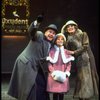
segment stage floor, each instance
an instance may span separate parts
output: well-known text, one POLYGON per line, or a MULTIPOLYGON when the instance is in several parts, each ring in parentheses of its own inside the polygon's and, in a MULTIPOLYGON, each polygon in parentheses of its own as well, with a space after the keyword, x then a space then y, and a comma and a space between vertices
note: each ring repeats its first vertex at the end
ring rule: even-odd
MULTIPOLYGON (((1 90, 1 100, 17 100, 13 98, 8 95, 7 94, 8 88, 10 77, 10 75, 6 75, 2 76, 1 90)), ((69 92, 68 93, 67 95, 66 93, 64 100, 79 100, 77 99, 73 99, 74 85, 75 85, 74 81, 75 83, 74 79, 76 79, 72 76, 71 78, 70 76, 70 87, 71 87, 69 92)), ((91 100, 99 100, 99 97, 93 97, 95 98, 91 98, 91 100)), ((52 95, 50 95, 51 100, 52 100, 52 95)))

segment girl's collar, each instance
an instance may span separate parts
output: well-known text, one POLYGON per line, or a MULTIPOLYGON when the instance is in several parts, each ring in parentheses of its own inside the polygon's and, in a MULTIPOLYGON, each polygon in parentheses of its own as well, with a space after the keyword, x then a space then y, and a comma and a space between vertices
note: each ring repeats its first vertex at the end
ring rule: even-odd
POLYGON ((54 45, 54 48, 57 50, 61 49, 62 50, 63 49, 64 51, 64 46, 59 47, 56 45, 54 45))

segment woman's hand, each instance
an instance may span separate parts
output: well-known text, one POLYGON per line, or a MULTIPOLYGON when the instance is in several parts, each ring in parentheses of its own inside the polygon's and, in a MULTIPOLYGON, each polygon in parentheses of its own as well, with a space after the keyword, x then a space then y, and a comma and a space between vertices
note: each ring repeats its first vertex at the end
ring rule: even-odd
POLYGON ((71 53, 72 55, 76 53, 74 51, 70 51, 70 55, 71 53))

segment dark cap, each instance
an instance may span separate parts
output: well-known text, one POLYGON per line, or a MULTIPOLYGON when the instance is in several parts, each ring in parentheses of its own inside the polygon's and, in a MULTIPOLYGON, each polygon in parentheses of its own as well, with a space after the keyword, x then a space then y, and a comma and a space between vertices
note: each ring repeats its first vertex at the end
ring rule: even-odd
POLYGON ((45 28, 44 32, 48 30, 48 29, 52 29, 53 30, 57 33, 58 31, 57 26, 54 24, 50 24, 49 26, 45 28))

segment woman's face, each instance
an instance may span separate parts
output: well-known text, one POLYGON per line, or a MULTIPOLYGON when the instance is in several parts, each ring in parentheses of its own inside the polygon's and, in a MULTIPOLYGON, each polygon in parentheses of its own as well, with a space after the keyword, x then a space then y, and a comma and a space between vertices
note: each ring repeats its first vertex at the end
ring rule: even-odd
POLYGON ((63 36, 58 36, 56 40, 56 45, 60 47, 63 46, 64 42, 64 40, 63 36))
POLYGON ((66 31, 69 33, 75 33, 76 30, 75 25, 69 25, 66 27, 66 31))

